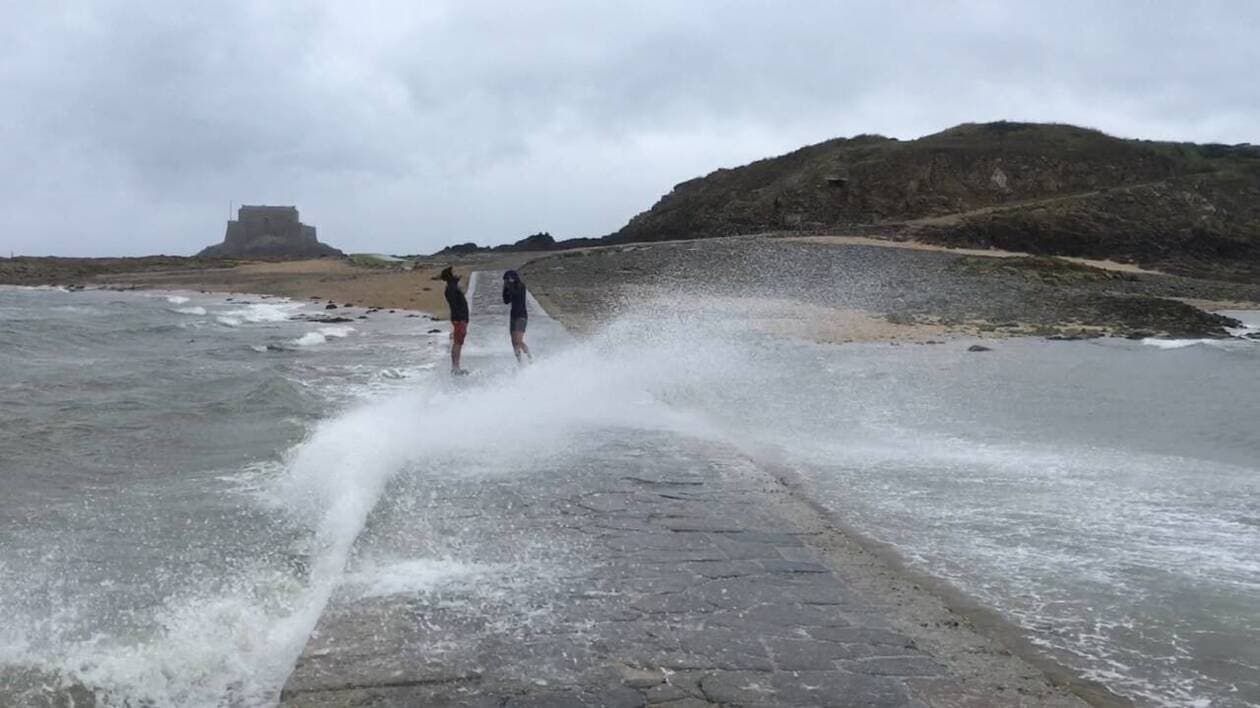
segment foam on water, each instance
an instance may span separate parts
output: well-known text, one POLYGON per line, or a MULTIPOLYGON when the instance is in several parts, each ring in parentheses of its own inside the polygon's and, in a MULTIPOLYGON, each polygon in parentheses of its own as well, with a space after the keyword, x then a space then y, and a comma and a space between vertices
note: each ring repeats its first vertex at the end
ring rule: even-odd
POLYGON ((361 598, 377 597, 436 590, 450 585, 474 582, 494 573, 504 572, 504 568, 495 565, 463 562, 447 559, 404 559, 391 561, 379 560, 362 564, 358 570, 345 576, 341 586, 361 598))
POLYGON ((318 578, 336 576, 344 565, 346 554, 387 482, 397 473, 421 463, 448 473, 487 474, 510 468, 507 461, 524 456, 537 457, 564 455, 578 433, 587 429, 624 426, 656 429, 695 425, 694 419, 658 402, 652 391, 680 384, 699 385, 718 380, 724 367, 715 365, 726 353, 688 347, 618 346, 607 340, 573 348, 525 369, 487 378, 485 385, 461 389, 446 383, 413 390, 355 408, 322 424, 294 454, 284 476, 278 480, 273 494, 298 518, 320 520, 313 530, 320 556, 312 576, 318 578), (531 414, 504 426, 503 411, 528 409, 531 414))
POLYGON ((216 319, 222 324, 233 327, 239 326, 246 323, 265 323, 286 321, 303 308, 305 304, 285 301, 278 301, 265 303, 253 303, 247 304, 243 307, 237 307, 216 313, 216 319))
POLYGON ((329 338, 343 338, 348 336, 356 330, 352 327, 346 326, 331 326, 321 328, 316 331, 308 332, 292 342, 298 346, 312 346, 326 343, 329 338))
MULTIPOLYGON (((25 653, 20 663, 41 668, 62 685, 92 686, 105 706, 141 701, 175 705, 271 703, 332 593, 349 582, 349 590, 370 596, 475 581, 496 569, 472 563, 431 559, 388 559, 365 565, 348 578, 343 574, 356 540, 392 478, 404 471, 414 474, 502 475, 514 468, 514 460, 563 458, 582 438, 581 431, 614 427, 706 431, 693 417, 661 403, 658 395, 681 386, 713 386, 730 373, 733 351, 715 347, 697 347, 672 335, 626 345, 622 337, 607 337, 555 354, 523 370, 484 371, 475 385, 435 377, 401 392, 358 404, 315 425, 303 442, 292 449, 278 471, 253 469, 245 492, 292 525, 308 529, 294 555, 301 558, 299 574, 266 562, 242 571, 226 591, 169 598, 151 620, 162 628, 158 634, 133 641, 118 636, 66 642, 55 656, 25 653), (503 414, 508 410, 530 410, 504 426, 503 414)), ((329 328, 320 336, 349 334, 349 328, 329 328)), ((21 643, 6 639, 11 651, 21 643)))
POLYGON ((319 332, 309 332, 292 342, 298 346, 312 346, 325 343, 327 341, 327 337, 323 334, 319 332))
POLYGON ((1142 344, 1155 347, 1161 349, 1179 349, 1199 345, 1211 345, 1215 344, 1220 340, 1208 339, 1172 339, 1146 338, 1141 340, 1142 344))
POLYGON ((1260 310, 1223 310, 1218 313, 1241 321, 1244 329, 1253 331, 1260 330, 1260 310))
POLYGON ((166 296, 166 301, 173 304, 183 304, 189 302, 189 298, 185 296, 176 295, 166 296))
POLYGON ((1254 338, 1260 331, 1260 311, 1236 310, 1225 310, 1218 313, 1238 320, 1243 324, 1239 327, 1226 329, 1235 339, 1219 339, 1201 338, 1179 339, 1145 338, 1141 340, 1142 344, 1162 349, 1180 349, 1196 346, 1209 346, 1226 349, 1230 349, 1240 345, 1251 344, 1260 344, 1260 340, 1254 338))
MULTIPOLYGON (((1000 442, 986 441, 984 429, 957 435, 932 430, 938 416, 946 420, 959 412, 913 395, 898 403, 897 388, 919 389, 910 377, 954 376, 953 366, 915 367, 902 381, 888 374, 887 385, 859 385, 862 378, 881 379, 860 369, 899 369, 911 360, 900 356, 900 364, 882 368, 868 359, 856 370, 836 366, 834 374, 849 384, 835 387, 834 410, 826 411, 826 398, 810 401, 803 391, 832 389, 816 378, 797 381, 798 398, 780 419, 777 407, 762 415, 724 416, 723 425, 738 432, 728 440, 755 456, 784 461, 806 473, 817 496, 852 524, 892 544, 917 566, 946 579, 1027 629, 1032 639, 1089 676, 1145 704, 1179 706, 1214 697, 1214 705, 1239 705, 1227 698, 1234 689, 1209 657, 1233 652, 1239 677, 1260 657, 1244 649, 1246 636, 1260 636, 1260 617, 1245 599, 1260 597, 1260 532, 1245 521, 1253 504, 1257 465, 1073 442, 1068 436, 1045 444, 1005 434, 1000 442)), ((1245 360, 1233 369, 1238 391, 1254 391, 1245 360)), ((1207 355, 1232 357, 1254 351, 1248 342, 1231 348, 1208 347, 1207 355)), ((1005 393, 999 383, 968 405, 983 408, 1005 393)), ((749 371, 766 388, 782 388, 785 382, 749 371)), ((1130 404, 1160 411, 1159 402, 1135 396, 1130 404)), ((1085 393, 1076 414, 1091 415, 1091 401, 1085 393)), ((1241 690, 1257 696, 1254 680, 1241 690)), ((1136 356, 1163 357, 1162 353, 1133 352, 1136 356)), ((1199 396, 1227 393, 1209 389, 1199 396)))
MULTIPOLYGON (((39 655, 20 645, 10 646, 10 656, 0 655, 0 661, 28 666, 44 672, 44 678, 27 692, 32 697, 75 686, 90 686, 100 706, 158 705, 189 706, 212 705, 260 705, 275 701, 274 678, 288 670, 285 657, 275 650, 293 642, 295 622, 302 627, 315 620, 287 610, 286 603, 295 590, 292 576, 263 568, 241 578, 237 591, 214 596, 198 595, 171 599, 155 610, 154 621, 163 628, 159 635, 135 642, 99 635, 84 641, 66 642, 57 656, 39 655)), ((68 623, 69 618, 50 617, 50 626, 68 623)))

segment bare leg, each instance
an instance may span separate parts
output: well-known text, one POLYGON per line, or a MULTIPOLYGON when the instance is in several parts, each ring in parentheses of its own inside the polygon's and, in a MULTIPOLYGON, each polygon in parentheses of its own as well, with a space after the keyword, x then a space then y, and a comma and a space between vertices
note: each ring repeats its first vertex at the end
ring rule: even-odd
POLYGON ((460 363, 462 344, 452 342, 451 354, 452 370, 457 371, 461 370, 460 363))
POLYGON ((522 362, 522 353, 526 354, 532 361, 532 355, 529 354, 528 348, 524 342, 524 332, 511 332, 511 336, 514 354, 519 364, 522 362))

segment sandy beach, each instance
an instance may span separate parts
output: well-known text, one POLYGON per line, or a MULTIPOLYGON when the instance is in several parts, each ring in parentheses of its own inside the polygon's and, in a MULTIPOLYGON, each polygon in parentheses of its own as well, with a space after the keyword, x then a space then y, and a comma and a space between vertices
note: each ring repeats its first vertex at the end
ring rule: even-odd
MULTIPOLYGON (((436 277, 441 268, 436 266, 418 267, 412 270, 360 267, 343 260, 320 259, 299 261, 254 263, 230 268, 183 271, 179 270, 103 276, 102 280, 119 287, 272 295, 291 298, 327 301, 342 306, 350 305, 369 308, 414 310, 444 316, 446 310, 442 282, 436 277)), ((457 267, 456 272, 466 278, 469 269, 457 267)))

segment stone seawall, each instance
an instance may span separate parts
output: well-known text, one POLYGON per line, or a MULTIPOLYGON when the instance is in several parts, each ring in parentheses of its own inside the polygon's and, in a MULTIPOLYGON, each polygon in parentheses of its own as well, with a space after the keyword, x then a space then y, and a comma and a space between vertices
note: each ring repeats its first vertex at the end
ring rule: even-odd
MULTIPOLYGON (((834 541, 838 533, 822 514, 763 464, 726 445, 702 441, 680 432, 609 427, 568 442, 565 454, 477 477, 429 473, 407 492, 412 500, 394 517, 409 530, 389 529, 389 520, 368 521, 375 534, 392 537, 395 548, 410 549, 413 564, 429 561, 454 576, 411 590, 349 583, 334 594, 282 692, 285 706, 634 706, 771 705, 775 706, 1082 705, 1081 699, 991 639, 974 632, 970 623, 866 552, 834 541)), ((494 280, 483 278, 472 297, 473 321, 466 365, 476 372, 504 362, 506 325, 494 280)), ((567 335, 534 304, 529 328, 532 346, 544 357, 564 347, 567 335)))

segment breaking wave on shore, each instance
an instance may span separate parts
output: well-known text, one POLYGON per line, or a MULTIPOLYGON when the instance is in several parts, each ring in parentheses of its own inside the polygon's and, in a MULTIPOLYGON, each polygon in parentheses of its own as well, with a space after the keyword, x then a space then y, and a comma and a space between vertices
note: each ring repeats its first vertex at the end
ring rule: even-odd
MULTIPOLYGON (((91 590, 64 575, 71 569, 44 566, 38 579, 0 565, 6 597, 0 608, 20 620, 5 629, 0 664, 24 667, 14 680, 27 697, 92 693, 99 704, 265 704, 275 701, 280 687, 331 594, 341 587, 371 595, 464 581, 486 570, 476 562, 412 559, 343 575, 355 542, 396 475, 509 475, 515 459, 562 460, 587 431, 610 427, 704 431, 692 417, 660 402, 656 395, 681 387, 719 385, 732 371, 732 349, 694 347, 682 336, 627 345, 614 336, 557 351, 519 372, 506 358, 464 383, 433 375, 431 362, 416 366, 419 378, 402 378, 391 389, 361 388, 358 396, 369 396, 310 424, 302 439, 274 464, 214 474, 214 483, 233 479, 230 510, 211 514, 193 549, 182 549, 137 527, 127 531, 132 541, 157 553, 153 566, 135 569, 127 582, 146 584, 157 602, 115 624, 103 608, 116 592, 127 592, 119 578, 107 580, 114 590, 91 590), (211 571, 215 579, 170 575, 193 572, 203 552, 224 557, 228 564, 211 571), (504 425, 507 411, 529 411, 504 425), (52 591, 48 603, 35 599, 52 591)), ((185 485, 174 479, 143 486, 144 495, 120 501, 140 514, 179 515, 179 510, 155 507, 164 487, 181 487, 184 499, 224 494, 202 478, 185 485)), ((243 326, 301 328, 277 317, 292 307, 250 306, 235 311, 243 326)), ((299 336, 341 337, 354 330, 331 326, 299 336)), ((289 406, 293 415, 309 405, 296 398, 289 406)), ((358 351, 361 357, 373 346, 365 342, 358 351)))
MULTIPOLYGON (((356 543, 400 475, 416 478, 508 476, 521 459, 562 464, 602 429, 666 431, 755 451, 772 448, 806 477, 818 499, 862 530, 896 545, 911 562, 991 604, 1059 658, 1125 694, 1159 705, 1252 695, 1260 689, 1199 659, 1229 651, 1250 668, 1260 621, 1244 604, 1260 590, 1260 526, 1250 524, 1257 442, 1246 422, 1260 416, 1256 359, 1204 346, 1157 351, 1137 343, 1007 342, 980 356, 959 347, 825 346, 759 335, 726 304, 710 312, 702 301, 680 316, 668 303, 627 312, 587 340, 534 339, 539 361, 518 370, 499 344, 471 340, 467 355, 487 357, 466 381, 441 375, 445 342, 418 329, 400 343, 392 331, 363 328, 334 347, 280 345, 324 343, 353 331, 288 321, 301 304, 206 305, 236 349, 212 344, 193 361, 212 367, 219 387, 239 386, 216 402, 154 413, 218 431, 208 444, 193 434, 160 443, 187 446, 189 466, 129 480, 124 490, 59 501, 70 523, 91 533, 66 538, 11 511, 29 544, 0 556, 0 612, 18 620, 0 627, 0 664, 24 667, 17 679, 30 696, 90 690, 102 704, 271 704, 333 592, 369 597, 477 581, 497 569, 476 558, 406 558, 352 568, 356 543), (282 347, 284 356, 233 358, 235 350, 270 351, 282 347), (193 462, 214 454, 219 465, 197 475, 193 462), (119 547, 89 539, 104 530, 121 537, 119 547), (106 567, 135 555, 143 562, 122 572, 106 567), (1150 405, 1155 389, 1177 408, 1150 405), (258 378, 232 383, 244 365, 258 378), (263 452, 288 439, 282 456, 263 452), (278 395, 277 380, 296 390, 278 395)), ((115 430, 92 418, 74 422, 87 440, 132 434, 127 454, 145 459, 147 417, 115 430)), ((160 373, 189 358, 182 350, 134 365, 160 373)), ((139 410, 134 401, 113 402, 90 415, 139 410)), ((136 330, 168 325, 169 315, 155 315, 136 330)), ((133 354, 119 349, 119 368, 133 354)))

